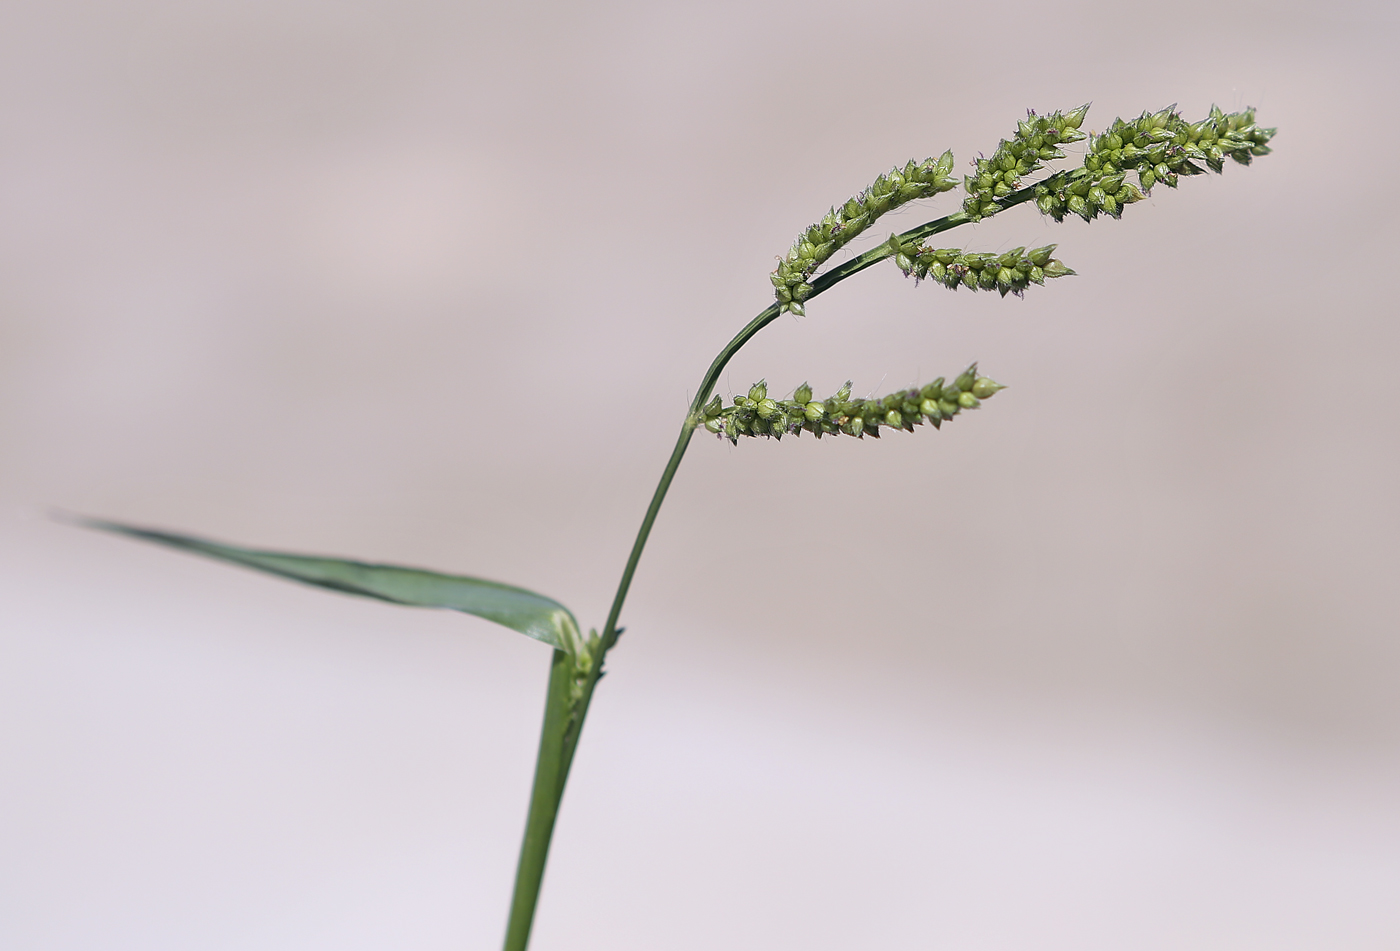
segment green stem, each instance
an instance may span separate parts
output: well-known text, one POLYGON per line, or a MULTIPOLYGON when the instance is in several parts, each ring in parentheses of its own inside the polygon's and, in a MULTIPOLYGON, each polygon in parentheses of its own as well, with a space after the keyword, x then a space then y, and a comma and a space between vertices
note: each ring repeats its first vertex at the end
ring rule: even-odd
POLYGON ((567 776, 569 757, 564 756, 564 743, 570 720, 570 689, 574 667, 573 658, 564 651, 554 650, 552 656, 545 714, 525 834, 521 849, 504 951, 526 951, 552 834, 567 776))
MULTIPOLYGON (((616 643, 618 620, 634 574, 654 522, 689 443, 690 438, 700 421, 699 415, 727 363, 752 338, 781 314, 779 305, 773 304, 761 312, 728 343, 715 358, 703 377, 681 429, 679 438, 655 491, 631 550, 604 628, 600 653, 589 681, 589 693, 601 672, 603 655, 616 643)), ((833 268, 812 281, 813 290, 807 299, 812 299, 844 280, 892 255, 888 244, 882 244, 833 268)), ((971 220, 961 211, 926 223, 899 235, 902 241, 914 242, 967 223, 971 220)), ((1034 184, 1007 195, 1000 203, 1002 210, 1020 204, 1034 197, 1034 184)))
MULTIPOLYGON (((700 413, 728 362, 747 342, 782 313, 776 302, 761 312, 718 353, 702 379, 633 544, 578 701, 569 702, 574 660, 564 652, 554 651, 545 719, 529 812, 509 920, 505 951, 526 951, 552 832, 581 730, 608 651, 615 645, 619 631, 617 624, 640 558, 660 509, 701 418, 700 413)), ((814 278, 809 300, 894 253, 884 243, 814 278)), ((929 222, 901 234, 901 240, 916 241, 969 222, 968 216, 960 212, 929 222)), ((1000 203, 1004 209, 1033 198, 1033 185, 1007 195, 1000 203)))

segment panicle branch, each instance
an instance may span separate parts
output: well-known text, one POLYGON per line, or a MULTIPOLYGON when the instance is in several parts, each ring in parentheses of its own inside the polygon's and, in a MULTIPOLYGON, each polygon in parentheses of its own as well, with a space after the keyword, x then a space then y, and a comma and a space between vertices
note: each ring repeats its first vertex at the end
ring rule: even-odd
POLYGON ((1208 117, 1194 124, 1184 121, 1172 106, 1155 113, 1145 112, 1135 120, 1116 119, 1101 135, 1092 136, 1082 166, 1054 175, 1035 187, 1035 201, 1041 212, 1060 222, 1070 212, 1090 221, 1102 213, 1119 218, 1125 205, 1141 200, 1159 181, 1175 189, 1181 176, 1199 175, 1207 170, 1222 173, 1226 156, 1243 165, 1271 151, 1267 144, 1277 130, 1257 126, 1253 109, 1227 114, 1214 105, 1208 117), (1137 186, 1125 180, 1130 171, 1138 177, 1137 186))
POLYGON ((1020 187, 1022 177, 1039 169, 1045 162, 1065 157, 1060 145, 1081 141, 1087 136, 1079 130, 1090 106, 1086 104, 1067 113, 1054 112, 1047 116, 1039 116, 1032 110, 1019 124, 1012 140, 1002 140, 990 158, 980 157, 974 162, 975 174, 965 177, 964 186, 968 194, 962 209, 970 221, 976 222, 1001 210, 999 201, 1020 187))
POLYGON ((776 297, 783 310, 803 315, 803 303, 812 291, 809 279, 833 254, 867 229, 880 216, 911 201, 930 197, 957 187, 952 175, 953 155, 949 150, 936 160, 930 158, 919 164, 910 160, 903 169, 896 168, 881 176, 869 187, 837 208, 832 208, 823 219, 805 230, 771 275, 776 297))
POLYGON ((951 382, 940 377, 925 386, 898 391, 878 399, 852 399, 850 382, 826 400, 816 400, 809 385, 799 386, 791 399, 777 400, 769 397, 765 380, 753 385, 745 396, 735 396, 731 406, 725 406, 718 394, 701 410, 701 421, 707 430, 736 444, 740 436, 782 437, 807 431, 820 438, 824 435, 879 436, 881 426, 909 431, 926 421, 937 428, 966 409, 974 409, 1004 387, 986 376, 979 376, 975 363, 951 382))
POLYGON ((1030 284, 1043 285, 1046 279, 1074 275, 1074 271, 1051 256, 1057 245, 1052 244, 1026 252, 1026 247, 1019 247, 1001 254, 972 252, 950 248, 935 249, 927 246, 912 249, 906 246, 897 235, 890 235, 889 245, 895 253, 896 263, 906 276, 914 276, 916 281, 928 279, 954 290, 963 287, 973 290, 997 290, 1003 298, 1009 293, 1021 296, 1030 284))
MULTIPOLYGON (((1159 181, 1175 189, 1181 176, 1222 171, 1226 156, 1243 165, 1271 151, 1267 144, 1277 130, 1257 126, 1253 109, 1227 114, 1214 105, 1206 119, 1188 124, 1172 107, 1131 120, 1116 119, 1102 135, 1080 132, 1089 104, 1073 110, 1040 116, 1031 110, 1010 139, 1003 139, 990 157, 979 157, 962 183, 967 193, 962 211, 939 222, 949 227, 981 220, 1033 196, 1040 211, 1058 222, 1071 212, 1090 222, 1101 213, 1120 218, 1125 205, 1142 200, 1159 181), (1061 146, 1090 139, 1083 164, 1023 187, 1022 178, 1065 156, 1061 146), (1127 181, 1128 173, 1136 174, 1137 184, 1127 181)), ((939 159, 892 170, 859 195, 834 209, 800 236, 771 276, 780 310, 801 315, 812 291, 811 276, 835 253, 885 213, 905 203, 953 189, 952 154, 946 151, 939 159)), ((1023 247, 1002 255, 978 254, 953 249, 909 248, 893 234, 882 254, 891 255, 905 274, 949 286, 1021 295, 1029 284, 1074 273, 1041 248, 1026 255, 1023 247)))

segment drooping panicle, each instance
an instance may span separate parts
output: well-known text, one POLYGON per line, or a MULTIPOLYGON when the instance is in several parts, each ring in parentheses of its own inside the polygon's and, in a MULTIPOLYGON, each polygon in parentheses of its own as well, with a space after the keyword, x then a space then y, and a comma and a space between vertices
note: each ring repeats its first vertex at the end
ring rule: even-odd
POLYGON ((791 399, 777 400, 769 397, 765 380, 753 385, 746 396, 736 396, 728 407, 717 394, 701 411, 701 421, 707 430, 736 443, 741 435, 779 438, 807 431, 820 438, 825 435, 879 436, 881 426, 909 431, 927 421, 937 428, 966 409, 974 409, 1005 386, 977 373, 976 363, 950 382, 941 377, 924 386, 901 390, 878 399, 852 398, 850 382, 826 400, 815 400, 808 384, 798 387, 791 399))
POLYGON ((833 254, 867 229, 880 216, 911 201, 930 197, 955 188, 957 183, 952 174, 954 160, 951 152, 946 152, 936 160, 930 158, 921 163, 909 162, 902 169, 896 168, 881 176, 869 187, 837 208, 832 208, 822 220, 806 229, 798 238, 771 276, 776 298, 783 310, 802 315, 804 302, 811 292, 810 278, 833 254))
POLYGON ((1132 121, 1117 119, 1101 134, 1092 136, 1085 158, 1080 167, 1052 176, 1035 188, 1035 201, 1041 212, 1060 222, 1070 212, 1090 221, 1102 213, 1118 218, 1126 205, 1140 200, 1160 181, 1175 189, 1181 176, 1222 171, 1226 155, 1243 165, 1271 151, 1267 144, 1277 130, 1256 125, 1253 108, 1229 115, 1213 105, 1208 118, 1189 124, 1171 107, 1155 113, 1146 112, 1132 121), (1138 177, 1137 185, 1125 180, 1130 171, 1138 177))

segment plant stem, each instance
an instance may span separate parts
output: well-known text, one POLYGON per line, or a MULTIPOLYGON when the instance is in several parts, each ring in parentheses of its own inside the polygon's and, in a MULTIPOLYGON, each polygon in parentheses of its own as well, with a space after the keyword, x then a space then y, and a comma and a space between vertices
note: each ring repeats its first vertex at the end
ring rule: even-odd
MULTIPOLYGON (((779 305, 773 304, 761 312, 730 341, 712 361, 693 399, 676 445, 659 482, 635 540, 616 593, 603 632, 600 653, 589 681, 589 692, 601 673, 603 656, 616 642, 618 620, 636 568, 658 512, 700 419, 699 415, 727 363, 752 338, 781 314, 779 305)), ((813 289, 807 300, 814 298, 838 283, 892 255, 889 245, 882 244, 834 268, 811 281, 813 289)), ((926 223, 899 235, 903 241, 916 241, 967 223, 971 220, 961 211, 926 223)), ((1035 185, 1029 185, 1008 195, 999 202, 1002 209, 1021 204, 1034 196, 1035 185)))
MULTIPOLYGON (((555 821, 581 730, 608 651, 615 645, 619 631, 617 624, 640 558, 660 509, 701 418, 700 414, 727 363, 747 342, 782 313, 776 302, 762 311, 719 352, 704 375, 634 541, 579 700, 570 705, 573 658, 556 649, 552 661, 545 718, 524 839, 510 913, 505 951, 522 951, 526 949, 555 821)), ((809 300, 894 253, 884 243, 814 278, 809 300)), ((916 241, 969 222, 968 216, 960 212, 929 222, 901 234, 901 240, 916 241)), ((1008 195, 999 203, 1004 209, 1033 198, 1033 184, 1008 195)))
POLYGON ((563 651, 555 650, 552 656, 545 714, 525 834, 521 850, 505 942, 505 951, 526 951, 542 880, 550 842, 564 788, 570 756, 566 757, 563 748, 570 717, 570 688, 574 667, 573 658, 563 651))

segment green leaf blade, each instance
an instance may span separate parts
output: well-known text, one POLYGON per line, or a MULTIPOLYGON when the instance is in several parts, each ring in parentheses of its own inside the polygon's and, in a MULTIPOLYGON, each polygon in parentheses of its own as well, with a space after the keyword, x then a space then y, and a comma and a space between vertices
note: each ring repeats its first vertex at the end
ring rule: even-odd
POLYGON ((488 580, 400 566, 368 563, 345 559, 256 550, 188 536, 88 518, 76 518, 78 524, 201 555, 320 588, 408 606, 450 609, 490 620, 573 655, 582 643, 573 614, 557 601, 529 590, 488 580))

